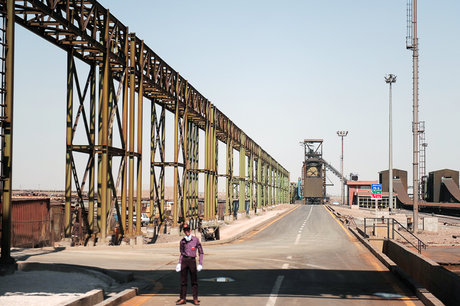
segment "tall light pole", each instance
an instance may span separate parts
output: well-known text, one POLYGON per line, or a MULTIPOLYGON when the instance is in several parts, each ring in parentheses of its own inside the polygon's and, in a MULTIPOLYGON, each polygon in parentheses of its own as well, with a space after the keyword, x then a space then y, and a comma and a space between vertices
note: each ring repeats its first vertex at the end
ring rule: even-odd
POLYGON ((407 21, 408 23, 406 41, 406 48, 412 50, 413 54, 413 119, 412 125, 413 139, 413 227, 412 229, 415 233, 418 229, 418 216, 419 188, 419 150, 418 140, 419 134, 418 109, 418 48, 417 25, 417 0, 408 0, 408 15, 407 21))
POLYGON ((341 192, 342 206, 345 202, 344 191, 344 161, 343 163, 344 158, 343 147, 343 138, 348 135, 348 131, 337 131, 337 134, 340 138, 341 136, 341 192))
POLYGON ((393 159, 392 136, 392 83, 396 83, 396 76, 392 74, 390 74, 385 77, 385 81, 389 84, 389 175, 388 173, 389 181, 389 207, 390 213, 393 209, 393 159))

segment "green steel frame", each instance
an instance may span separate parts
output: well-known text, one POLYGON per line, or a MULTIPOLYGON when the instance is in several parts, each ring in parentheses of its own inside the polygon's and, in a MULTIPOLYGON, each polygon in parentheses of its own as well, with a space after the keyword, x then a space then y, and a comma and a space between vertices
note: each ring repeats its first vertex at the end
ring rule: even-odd
POLYGON ((218 177, 226 177, 226 210, 228 214, 234 213, 234 196, 238 194, 239 212, 246 211, 246 200, 252 210, 263 206, 289 202, 289 173, 209 101, 156 54, 140 39, 95 0, 65 0, 57 1, 35 0, 0 0, 0 12, 7 20, 2 29, 6 32, 5 83, 2 93, 5 102, 2 120, 2 228, 2 262, 11 261, 10 251, 11 211, 13 74, 14 27, 16 22, 67 52, 67 100, 65 194, 65 236, 70 237, 72 229, 71 209, 76 205, 82 207, 87 239, 98 237, 103 242, 112 230, 113 218, 117 214, 121 231, 124 236, 140 235, 140 225, 134 230, 133 221, 134 211, 141 212, 143 111, 145 99, 150 100, 151 122, 150 157, 150 208, 152 219, 156 215, 162 223, 171 220, 173 226, 180 222, 189 222, 196 225, 200 219, 213 220, 217 214, 218 177), (174 154, 172 162, 166 161, 165 144, 166 110, 174 114, 174 154), (167 166, 174 169, 173 201, 171 216, 166 215, 165 190, 165 174, 167 166), (218 174, 218 142, 226 143, 226 174, 218 174), (79 178, 74 159, 75 153, 82 153, 88 156, 83 178, 79 178), (199 169, 199 129, 205 131, 205 169, 199 169), (79 81, 75 59, 79 59, 91 67, 83 85, 79 81), (205 176, 204 210, 199 209, 199 173, 205 176), (76 130, 85 130, 87 144, 75 144, 76 130), (239 176, 234 175, 233 150, 239 151, 239 176), (120 147, 114 147, 114 137, 119 137, 120 147), (113 166, 119 160, 118 170, 113 166), (76 188, 76 197, 71 191, 76 188))

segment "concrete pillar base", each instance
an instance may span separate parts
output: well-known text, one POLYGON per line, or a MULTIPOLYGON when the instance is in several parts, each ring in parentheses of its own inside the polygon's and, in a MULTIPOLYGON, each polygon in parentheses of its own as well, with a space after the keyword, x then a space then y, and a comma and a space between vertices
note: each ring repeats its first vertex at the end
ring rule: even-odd
POLYGON ((136 236, 136 245, 143 245, 144 243, 144 238, 141 234, 140 236, 136 236))
POLYGON ((136 242, 136 239, 134 238, 129 238, 129 245, 131 246, 135 246, 136 242))
POLYGON ((438 217, 424 217, 423 220, 423 229, 424 231, 433 232, 438 232, 438 217))
POLYGON ((178 236, 180 233, 179 227, 171 227, 170 229, 170 233, 168 234, 178 236))

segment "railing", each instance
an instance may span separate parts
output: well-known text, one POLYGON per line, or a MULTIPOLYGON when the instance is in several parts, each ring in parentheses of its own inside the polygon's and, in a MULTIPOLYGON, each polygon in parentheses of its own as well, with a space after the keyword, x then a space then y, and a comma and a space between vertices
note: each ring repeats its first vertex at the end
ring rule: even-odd
POLYGON ((399 222, 393 218, 364 218, 364 234, 367 235, 367 229, 372 228, 375 235, 376 232, 376 227, 387 228, 387 236, 381 239, 377 238, 372 238, 373 240, 377 240, 394 239, 395 233, 405 241, 412 246, 417 249, 420 254, 422 249, 426 249, 426 244, 399 222), (401 234, 401 230, 407 233, 418 242, 414 243, 401 234), (368 225, 372 219, 372 225, 368 225), (391 233, 391 238, 389 237, 391 233))

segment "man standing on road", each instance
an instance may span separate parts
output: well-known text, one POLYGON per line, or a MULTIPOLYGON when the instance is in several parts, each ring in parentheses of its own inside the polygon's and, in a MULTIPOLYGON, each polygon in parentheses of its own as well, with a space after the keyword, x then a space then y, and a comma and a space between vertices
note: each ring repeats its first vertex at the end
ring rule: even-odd
POLYGON ((190 271, 192 289, 193 297, 193 305, 200 305, 198 298, 198 287, 197 272, 200 272, 202 269, 203 255, 203 250, 200 241, 197 237, 191 235, 190 228, 187 224, 184 224, 183 229, 185 236, 180 242, 180 256, 179 261, 176 267, 176 271, 181 273, 181 284, 180 299, 176 303, 176 305, 181 305, 186 304, 187 284, 188 274, 190 271), (199 254, 199 263, 197 267, 196 263, 196 254, 197 250, 199 254))

